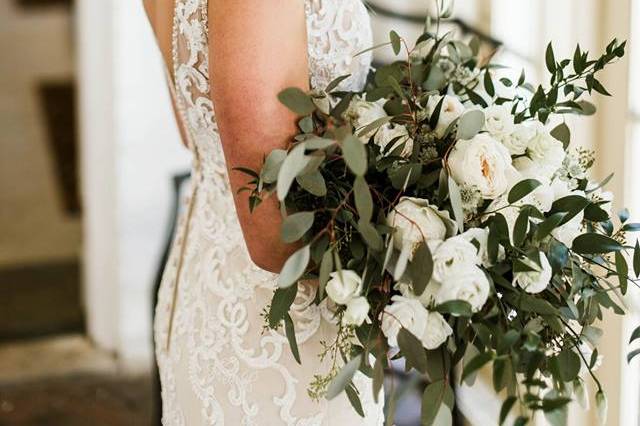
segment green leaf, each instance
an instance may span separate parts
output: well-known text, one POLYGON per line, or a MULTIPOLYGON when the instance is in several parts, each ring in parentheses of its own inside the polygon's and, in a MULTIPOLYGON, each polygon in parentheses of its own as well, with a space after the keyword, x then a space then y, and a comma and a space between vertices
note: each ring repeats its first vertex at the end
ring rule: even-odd
POLYGON ((439 413, 441 406, 447 406, 443 403, 446 390, 448 384, 443 380, 438 380, 428 385, 423 394, 422 400, 421 421, 421 425, 426 426, 430 426, 434 425, 439 413))
POLYGON ((288 216, 283 220, 281 227, 281 239, 286 243, 292 243, 302 238, 307 231, 313 226, 315 216, 314 212, 298 212, 300 213, 295 213, 288 216))
POLYGON ((608 404, 606 396, 602 390, 599 390, 596 394, 595 398, 596 402, 596 411, 598 419, 601 425, 606 425, 607 421, 608 413, 608 404))
POLYGON ((535 179, 526 179, 519 182, 512 187, 508 194, 508 203, 512 204, 520 200, 528 195, 541 185, 541 182, 535 179))
POLYGON ((373 397, 375 402, 377 403, 379 398, 380 392, 382 388, 384 381, 384 369, 381 357, 377 357, 374 364, 372 384, 373 389, 373 397))
POLYGON ((270 153, 267 157, 260 173, 262 180, 267 183, 271 183, 276 182, 279 172, 281 166, 283 162, 287 156, 287 151, 281 149, 277 149, 270 152, 270 153))
POLYGON ((325 180, 320 171, 317 170, 310 173, 304 174, 296 177, 296 180, 301 187, 308 192, 318 197, 324 197, 327 193, 327 189, 325 180))
POLYGON ((627 293, 628 279, 628 265, 626 260, 623 254, 618 250, 615 254, 615 262, 618 279, 620 287, 620 290, 623 295, 627 293))
POLYGON ((456 317, 471 317, 473 313, 471 305, 467 301, 459 300, 451 300, 438 305, 435 308, 436 311, 445 314, 449 314, 456 317))
POLYGON ((347 74, 338 77, 333 80, 329 83, 325 89, 325 93, 329 93, 335 89, 340 83, 346 79, 351 76, 351 74, 347 74))
POLYGON ((277 191, 278 198, 280 201, 284 201, 294 180, 304 169, 310 161, 310 157, 304 155, 305 149, 304 143, 300 143, 294 147, 284 160, 278 172, 277 191))
POLYGON ((297 285, 293 285, 286 288, 277 288, 271 302, 269 313, 269 326, 272 328, 276 328, 280 322, 287 314, 291 305, 294 301, 297 294, 298 287, 297 285))
POLYGON ((285 323, 285 328, 286 336, 288 340, 290 348, 295 359, 298 364, 301 364, 301 360, 300 358, 299 351, 295 334, 294 324, 288 312, 284 317, 285 323))
POLYGON ((568 382, 573 381, 577 377, 580 370, 581 361, 580 357, 576 352, 571 349, 567 347, 560 352, 557 357, 559 368, 560 374, 564 382, 568 382))
POLYGON ((412 334, 412 333, 404 328, 402 328, 398 334, 397 339, 398 345, 403 355, 406 359, 407 363, 423 374, 426 373, 427 367, 427 359, 425 351, 422 344, 419 339, 412 334))
POLYGON ((445 96, 442 96, 436 105, 429 119, 429 125, 431 129, 435 129, 439 120, 440 115, 442 108, 442 106, 445 100, 445 96))
POLYGON ((529 213, 528 209, 521 209, 521 210, 516 220, 514 225, 513 236, 513 240, 514 246, 518 247, 522 245, 526 237, 528 231, 529 225, 529 213))
POLYGON ((319 274, 319 296, 321 300, 324 296, 324 292, 326 284, 329 279, 329 275, 333 270, 333 253, 332 249, 328 249, 324 254, 320 265, 319 274))
POLYGON ((634 340, 636 340, 640 338, 640 326, 639 326, 632 332, 629 342, 630 345, 634 340))
POLYGON ((336 144, 336 140, 314 136, 304 141, 305 143, 306 149, 313 150, 321 149, 325 149, 331 146, 336 144))
POLYGON ((485 117, 484 113, 480 110, 469 110, 460 117, 458 122, 457 139, 461 139, 466 140, 473 138, 477 133, 481 131, 485 124, 485 117))
POLYGON ((516 403, 517 399, 515 396, 510 396, 502 404, 499 416, 499 426, 503 424, 505 421, 508 415, 515 403, 516 403))
POLYGON ((281 288, 286 288, 298 281, 305 271, 310 259, 310 245, 305 245, 305 246, 293 253, 286 261, 278 278, 278 286, 281 288))
POLYGON ((330 384, 327 390, 326 399, 331 400, 341 393, 351 381, 353 377, 360 367, 362 360, 362 354, 359 354, 346 363, 333 379, 330 384))
POLYGON ((630 363, 632 359, 636 356, 640 354, 640 349, 636 349, 628 353, 627 358, 627 362, 630 363))
POLYGON ((415 295, 422 295, 431 278, 433 271, 433 262, 432 255, 428 246, 426 243, 422 242, 416 250, 411 261, 408 266, 408 272, 411 278, 413 291, 415 295))
POLYGON ((487 70, 484 75, 484 79, 483 81, 485 90, 489 96, 493 97, 495 94, 495 89, 489 71, 487 70))
POLYGON ((363 176, 367 169, 367 155, 365 146, 358 138, 352 135, 348 135, 342 143, 342 150, 346 164, 353 173, 357 176, 363 176))
POLYGON ((295 87, 292 87, 285 89, 278 94, 279 101, 292 111, 299 115, 307 115, 312 113, 316 108, 310 96, 300 89, 295 87))
POLYGON ((565 213, 559 212, 560 213, 555 213, 550 216, 538 225, 538 227, 536 230, 535 237, 537 241, 541 241, 552 232, 555 228, 559 226, 566 214, 565 213))
POLYGON ((345 389, 346 394, 349 401, 356 412, 356 413, 362 417, 365 417, 364 411, 362 405, 362 404, 357 391, 353 384, 349 384, 345 389))
POLYGON ((391 30, 389 35, 390 41, 394 54, 397 55, 400 53, 401 47, 401 40, 399 36, 396 32, 396 31, 391 30))
POLYGON ((488 351, 487 352, 483 352, 477 355, 466 364, 463 370, 461 378, 461 382, 465 380, 466 377, 475 372, 481 368, 493 359, 493 354, 488 351))
POLYGON ((360 221, 370 222, 373 214, 373 201, 368 184, 363 176, 357 176, 354 183, 354 195, 356 207, 359 215, 360 221))
POLYGON ((588 116, 595 114, 596 110, 596 107, 591 102, 585 101, 578 101, 577 103, 580 109, 579 112, 580 114, 588 116))
POLYGON ((384 116, 373 121, 365 126, 361 128, 357 129, 357 135, 360 136, 371 134, 378 130, 382 126, 390 122, 394 118, 391 116, 384 116))
POLYGON ((551 41, 547 46, 545 58, 546 66, 550 73, 555 73, 556 69, 556 64, 553 49, 551 41))
POLYGON ((574 238, 572 245, 572 250, 579 254, 600 254, 622 250, 622 245, 617 241, 607 236, 595 233, 587 233, 574 238))
POLYGON ((383 246, 383 241, 375 227, 369 222, 365 222, 359 221, 357 227, 358 231, 364 240, 372 249, 377 251, 382 250, 383 246))
POLYGON ((462 200, 460 190, 457 184, 454 179, 450 176, 448 176, 448 181, 449 195, 454 215, 459 231, 462 232, 464 228, 464 214, 462 204, 462 200))
POLYGON ((640 244, 637 239, 636 241, 635 248, 634 247, 633 264, 634 272, 636 276, 636 277, 640 276, 640 244))
POLYGON ((553 137, 563 143, 564 150, 566 150, 570 143, 570 139, 571 135, 569 127, 563 122, 556 126, 550 133, 553 137))

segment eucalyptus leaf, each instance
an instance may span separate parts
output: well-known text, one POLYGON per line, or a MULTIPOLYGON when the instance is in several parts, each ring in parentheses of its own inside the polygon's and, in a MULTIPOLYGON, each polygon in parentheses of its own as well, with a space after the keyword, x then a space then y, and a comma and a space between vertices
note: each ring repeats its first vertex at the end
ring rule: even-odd
POLYGON ((422 401, 421 424, 424 426, 434 426, 441 406, 446 406, 444 403, 444 397, 448 384, 443 380, 438 380, 428 385, 423 394, 422 401))
POLYGON ((569 127, 563 122, 556 126, 555 128, 551 130, 550 134, 556 139, 563 143, 564 150, 566 150, 570 143, 571 133, 569 127))
POLYGON ((365 146, 358 138, 352 135, 348 135, 342 143, 342 150, 346 164, 353 173, 357 176, 363 176, 367 169, 367 155, 365 146))
POLYGON ((369 222, 371 220, 373 213, 373 201, 368 184, 363 176, 357 176, 353 185, 355 204, 361 221, 369 222))
POLYGON ((488 351, 487 352, 483 352, 479 354, 469 361, 465 366, 460 380, 464 381, 466 377, 475 372, 481 368, 493 359, 493 354, 488 351))
POLYGON ((408 364, 410 365, 423 374, 426 373, 427 367, 427 359, 425 350, 420 340, 409 331, 402 327, 398 334, 397 339, 398 345, 408 364))
POLYGON ((293 285, 286 288, 277 288, 271 302, 268 318, 270 328, 276 328, 288 312, 295 299, 297 293, 298 287, 297 285, 293 285))
POLYGON ((293 87, 285 89, 278 94, 278 98, 282 104, 283 104, 292 111, 299 115, 307 115, 312 113, 316 108, 310 96, 300 89, 293 87))
POLYGON ((296 180, 300 186, 308 192, 318 197, 324 197, 327 193, 327 189, 325 180, 321 172, 317 170, 310 173, 300 175, 296 177, 296 180))
POLYGON ((397 33, 397 32, 392 30, 389 35, 390 41, 394 54, 397 55, 400 53, 401 47, 401 39, 397 33))
POLYGON ((319 296, 321 300, 324 296, 324 293, 327 281, 328 283, 330 273, 333 271, 333 251, 329 248, 324 254, 320 265, 319 274, 319 296))
POLYGON ((305 246, 293 253, 286 261, 278 278, 278 286, 281 288, 285 288, 290 286, 299 280, 304 273, 309 263, 310 257, 310 246, 306 244, 305 246))
POLYGON ((462 205, 462 200, 459 186, 451 176, 448 176, 448 181, 449 195, 454 215, 457 225, 459 231, 463 233, 464 227, 464 213, 462 205))
POLYGON ((294 325, 292 319, 288 313, 284 315, 285 327, 285 331, 288 342, 294 358, 298 364, 301 364, 301 361, 298 347, 295 332, 294 325))
POLYGON ((458 122, 457 139, 467 140, 473 138, 477 133, 481 131, 485 124, 485 117, 484 113, 480 110, 469 110, 462 115, 459 119, 458 122))
POLYGON ((373 397, 375 402, 377 403, 379 399, 380 392, 382 388, 384 381, 384 369, 381 357, 377 357, 374 364, 372 384, 373 397))
POLYGON ((615 264, 621 293, 624 295, 627 291, 628 281, 628 265, 626 260, 623 254, 618 250, 615 254, 615 264))
POLYGON ((359 354, 347 362, 332 380, 327 390, 326 399, 331 400, 341 393, 349 384, 358 370, 362 362, 362 354, 359 354))
POLYGON ((302 172, 309 162, 311 158, 304 154, 305 150, 305 146, 304 143, 298 143, 289 153, 282 163, 278 173, 277 188, 277 193, 279 201, 284 201, 295 178, 302 172))
POLYGON ((277 149, 270 152, 270 154, 266 157, 265 162, 261 171, 261 178, 267 183, 272 183, 276 182, 280 168, 283 162, 287 156, 287 152, 281 149, 277 149))
POLYGON ((422 295, 431 278, 433 271, 433 260, 432 255, 428 246, 426 243, 422 242, 414 252, 412 260, 409 262, 408 269, 409 276, 411 277, 412 287, 414 294, 418 296, 422 295))
POLYGON ((292 243, 302 238, 307 231, 312 227, 315 215, 314 212, 298 212, 300 213, 295 213, 288 216, 283 220, 281 228, 281 238, 286 243, 292 243))

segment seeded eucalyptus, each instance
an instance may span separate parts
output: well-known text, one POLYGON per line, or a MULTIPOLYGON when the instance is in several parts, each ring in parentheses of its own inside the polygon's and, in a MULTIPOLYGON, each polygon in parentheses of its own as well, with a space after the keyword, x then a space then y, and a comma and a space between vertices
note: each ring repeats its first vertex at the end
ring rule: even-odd
MULTIPOLYGON (((283 215, 281 240, 300 246, 283 267, 273 299, 265 315, 270 329, 283 329, 296 360, 300 360, 293 319, 289 314, 301 279, 317 279, 315 302, 333 313, 338 335, 326 343, 320 357, 332 359, 330 370, 317 373, 308 390, 313 398, 332 398, 344 391, 357 412, 364 415, 360 398, 367 390, 354 387, 355 374, 371 376, 374 398, 379 398, 384 369, 389 367, 390 359, 404 356, 407 370, 413 370, 430 382, 423 394, 422 424, 450 424, 454 401, 451 379, 455 366, 460 366, 457 379, 470 384, 481 367, 491 367, 494 390, 506 392, 499 423, 511 415, 517 424, 527 424, 539 410, 554 424, 563 424, 569 400, 586 400, 587 379, 596 384, 595 406, 603 409, 607 401, 595 372, 601 360, 596 346, 603 332, 597 325, 606 310, 624 315, 623 297, 640 272, 640 244, 630 236, 640 230, 640 224, 629 223, 627 211, 611 214, 612 195, 603 190, 609 179, 596 183, 589 179, 594 153, 572 146, 570 128, 562 121, 565 114, 591 115, 596 109, 586 98, 594 92, 609 96, 597 73, 624 55, 625 42, 612 41, 597 59, 577 47, 572 59, 558 59, 550 43, 545 56, 549 82, 534 88, 523 73, 513 81, 501 67, 478 59, 478 40, 460 40, 451 33, 425 32, 412 47, 392 30, 387 44, 400 59, 375 71, 362 93, 342 91, 345 75, 309 93, 291 87, 280 93, 279 101, 299 115, 299 133, 286 148, 269 152, 260 171, 240 169, 252 178, 246 189, 252 210, 266 197, 278 197, 283 215)), ((640 338, 639 328, 631 335, 631 343, 640 338)), ((640 352, 636 350, 629 353, 629 361, 640 352)))

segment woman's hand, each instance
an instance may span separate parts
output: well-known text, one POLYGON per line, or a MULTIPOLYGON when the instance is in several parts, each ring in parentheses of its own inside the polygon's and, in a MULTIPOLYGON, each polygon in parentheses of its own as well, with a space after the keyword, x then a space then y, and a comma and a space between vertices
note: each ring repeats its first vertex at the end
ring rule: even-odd
POLYGON ((280 238, 281 217, 276 197, 267 198, 251 214, 246 194, 236 192, 247 183, 247 176, 232 169, 239 166, 260 170, 264 156, 273 149, 286 147, 288 142, 296 133, 296 116, 277 101, 277 94, 286 87, 296 86, 304 90, 308 88, 306 26, 304 2, 296 0, 209 0, 209 43, 211 92, 239 220, 251 258, 258 266, 273 272, 279 272, 284 262, 295 247, 283 243, 280 238))

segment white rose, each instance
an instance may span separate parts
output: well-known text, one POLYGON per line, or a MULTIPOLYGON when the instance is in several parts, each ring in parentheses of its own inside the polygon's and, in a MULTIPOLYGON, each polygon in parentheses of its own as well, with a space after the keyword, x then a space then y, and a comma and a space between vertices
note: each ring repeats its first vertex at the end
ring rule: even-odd
POLYGON ((536 134, 536 130, 534 127, 524 123, 519 123, 514 126, 514 130, 508 135, 501 137, 500 140, 509 151, 511 155, 521 155, 525 154, 528 144, 536 134))
POLYGON ((342 318, 343 324, 348 325, 360 326, 367 319, 370 307, 366 297, 361 296, 353 299, 348 302, 342 318))
POLYGON ((392 297, 392 303, 385 308, 381 315, 381 330, 387 338, 388 342, 391 347, 397 347, 397 337, 401 328, 405 328, 421 341, 421 342, 426 349, 435 349, 445 342, 448 336, 452 334, 453 330, 439 313, 433 312, 429 312, 417 299, 396 295, 392 297))
POLYGON ((380 147, 383 155, 387 155, 391 153, 399 147, 404 144, 402 151, 398 155, 403 157, 407 157, 411 155, 413 151, 413 139, 410 137, 406 127, 398 124, 394 125, 387 124, 381 127, 374 136, 374 143, 380 147), (393 140, 394 142, 392 146, 388 146, 393 140))
MULTIPOLYGON (((460 235, 460 237, 464 238, 471 243, 475 241, 478 246, 477 251, 477 259, 476 263, 481 264, 487 268, 493 266, 493 265, 489 258, 488 247, 488 238, 489 232, 488 228, 470 228, 460 235)), ((498 260, 504 259, 504 248, 499 245, 498 260)))
POLYGON ((467 302, 471 305, 473 312, 478 312, 485 304, 488 298, 490 290, 490 284, 486 276, 482 270, 474 265, 467 265, 447 277, 442 283, 439 291, 436 296, 436 302, 439 304, 453 300, 462 300, 467 302))
MULTIPOLYGON (((444 95, 444 99, 435 129, 433 129, 438 137, 443 137, 445 132, 451 123, 462 115, 466 108, 463 105, 456 97, 448 95, 444 95)), ((431 96, 428 100, 426 108, 428 115, 431 116, 435 110, 442 97, 431 96)))
POLYGON ((436 240, 443 240, 448 236, 455 234, 457 230, 456 224, 450 217, 448 211, 439 211, 426 200, 412 197, 402 197, 394 208, 387 217, 387 224, 395 229, 394 240, 395 247, 400 250, 407 248, 412 254, 415 250, 423 241, 436 240))
POLYGON ((442 283, 450 275, 458 270, 468 269, 469 266, 475 266, 478 259, 476 247, 465 238, 460 235, 448 239, 441 243, 432 255, 434 264, 433 269, 433 278, 442 283))
MULTIPOLYGON (((357 132, 376 120, 387 116, 387 115, 383 107, 386 100, 382 99, 374 102, 369 102, 356 95, 352 100, 346 112, 346 116, 350 119, 357 132)), ((367 143, 370 137, 374 135, 378 129, 375 129, 359 136, 364 143, 367 143)))
POLYGON ((514 275, 514 287, 516 284, 528 293, 535 294, 539 293, 546 289, 551 279, 552 271, 550 264, 546 256, 543 252, 540 252, 540 267, 530 259, 526 258, 522 262, 536 270, 524 272, 516 272, 514 275))
POLYGON ((542 126, 538 126, 536 135, 529 141, 527 148, 527 154, 533 161, 537 167, 548 169, 553 173, 561 167, 566 154, 562 143, 549 134, 547 129, 542 126))
POLYGON ((362 288, 362 279, 355 271, 349 270, 342 270, 330 273, 330 278, 326 285, 326 291, 329 298, 338 304, 345 305, 354 298, 360 295, 362 288))
POLYGON ((514 130, 514 119, 509 106, 505 105, 491 105, 483 110, 485 117, 485 130, 489 132, 492 136, 497 137, 508 135, 514 130))
POLYGON ((475 185, 485 199, 493 199, 504 193, 515 178, 517 174, 511 163, 511 157, 507 149, 501 144, 486 134, 478 134, 469 140, 458 140, 449 157, 448 162, 453 179, 460 185, 475 185))
POLYGON ((426 327, 426 329, 421 339, 420 339, 424 347, 429 350, 435 349, 444 344, 449 336, 453 334, 453 330, 452 329, 441 314, 437 312, 428 312, 426 327))

